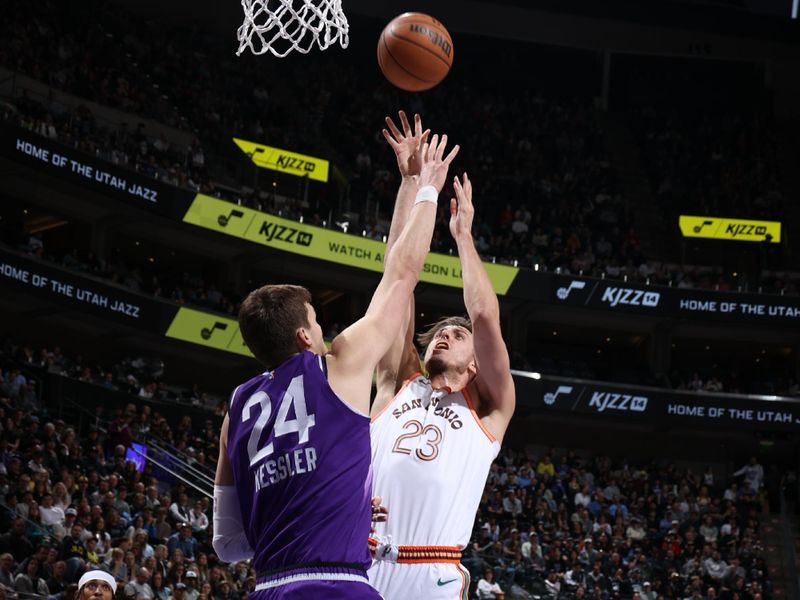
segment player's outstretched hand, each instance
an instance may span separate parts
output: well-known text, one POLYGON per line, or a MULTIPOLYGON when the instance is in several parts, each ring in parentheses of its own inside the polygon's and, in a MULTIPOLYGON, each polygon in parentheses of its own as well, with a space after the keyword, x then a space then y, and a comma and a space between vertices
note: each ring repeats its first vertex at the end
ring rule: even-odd
POLYGON ((419 175, 421 164, 421 150, 430 133, 430 129, 423 131, 420 114, 414 114, 414 128, 413 132, 405 113, 401 110, 399 116, 402 132, 398 128, 389 116, 384 118, 388 128, 382 130, 383 135, 396 154, 399 170, 402 177, 415 177, 419 175))
POLYGON ((422 163, 418 180, 419 189, 425 186, 433 186, 440 194, 446 179, 449 167, 461 148, 456 144, 445 158, 444 155, 448 139, 446 134, 439 139, 438 135, 434 135, 429 143, 425 143, 422 148, 421 153, 422 163))
POLYGON ((453 185, 456 197, 451 199, 450 204, 450 210, 451 216, 449 224, 450 231, 455 241, 464 236, 471 237, 471 231, 474 215, 474 206, 472 202, 472 185, 465 172, 461 182, 456 175, 453 185))

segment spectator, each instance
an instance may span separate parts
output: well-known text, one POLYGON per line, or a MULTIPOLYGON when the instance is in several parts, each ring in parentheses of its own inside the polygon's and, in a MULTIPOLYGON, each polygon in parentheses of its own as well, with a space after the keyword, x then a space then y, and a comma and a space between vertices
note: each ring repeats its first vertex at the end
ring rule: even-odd
POLYGON ((749 486, 753 493, 758 493, 762 486, 764 478, 764 471, 762 466, 758 462, 756 457, 751 457, 749 464, 734 472, 733 476, 739 476, 744 474, 744 480, 749 486))
POLYGON ((179 582, 174 585, 173 594, 171 597, 171 600, 185 600, 186 584, 179 582))
POLYGON ((125 555, 124 551, 118 547, 114 547, 110 552, 107 559, 102 565, 102 570, 107 572, 117 581, 122 581, 127 582, 129 579, 129 574, 127 566, 124 561, 125 555))
POLYGON ((126 598, 133 598, 136 600, 153 600, 155 595, 148 582, 150 574, 146 568, 142 567, 136 570, 135 578, 125 586, 124 590, 126 598))
POLYGON ((649 581, 645 581, 642 586, 642 590, 640 593, 640 600, 656 600, 656 593, 652 590, 652 586, 649 581))
POLYGON ((546 454, 538 464, 536 469, 536 473, 541 476, 542 475, 555 476, 555 470, 554 466, 551 461, 551 457, 546 454))
MULTIPOLYGON (((198 500, 195 502, 194 507, 190 512, 190 520, 192 527, 193 534, 197 537, 205 533, 209 525, 209 520, 203 508, 202 502, 198 500)), ((189 598, 186 600, 197 600, 194 598, 189 598)))
POLYGON ((503 590, 500 587, 494 580, 494 574, 492 569, 485 569, 483 577, 478 581, 477 588, 477 597, 481 600, 488 600, 501 599, 505 597, 503 590))
POLYGON ((703 567, 704 575, 710 578, 715 584, 720 583, 723 578, 728 574, 728 565, 722 560, 719 551, 714 551, 711 557, 707 558, 703 563, 703 567))
POLYGON ((626 531, 626 537, 628 538, 629 544, 633 546, 645 539, 647 534, 640 519, 632 517, 631 522, 626 531))
POLYGON ((561 593, 562 581, 562 574, 552 570, 548 574, 545 583, 545 590, 547 595, 552 598, 559 598, 561 593))
POLYGON ((0 555, 0 590, 4 587, 10 590, 14 589, 14 573, 13 569, 14 563, 14 558, 11 553, 6 552, 0 555))
POLYGON ((182 523, 178 525, 178 531, 171 536, 167 544, 170 555, 174 553, 176 549, 181 551, 183 555, 189 560, 194 560, 197 541, 192 535, 192 526, 188 523, 182 523))
POLYGON ((184 582, 186 585, 185 600, 197 600, 200 593, 198 587, 198 576, 196 572, 192 570, 186 570, 184 582))
POLYGON ((169 516, 177 526, 178 523, 191 522, 190 512, 190 508, 188 505, 188 497, 185 493, 181 493, 176 501, 171 504, 169 508, 169 516))
POLYGON ((33 545, 25 535, 26 524, 24 518, 18 517, 13 521, 12 530, 0 536, 0 547, 8 550, 17 562, 22 562, 24 559, 32 554, 34 549, 33 545))
POLYGON ((150 584, 156 600, 169 600, 172 593, 171 589, 164 580, 164 576, 161 571, 157 570, 153 572, 150 584))
POLYGON ((63 509, 54 505, 54 499, 52 493, 46 493, 42 498, 42 502, 39 508, 42 524, 52 529, 56 525, 63 525, 65 518, 65 514, 63 509))
POLYGON ((18 594, 27 595, 37 595, 46 597, 50 594, 45 580, 39 576, 39 560, 35 557, 31 557, 27 562, 23 571, 16 576, 14 583, 14 589, 18 594))
POLYGON ((709 544, 715 544, 717 541, 719 530, 713 523, 713 519, 711 515, 705 515, 703 522, 699 529, 699 532, 705 542, 709 544))
POLYGON ((86 553, 86 561, 87 569, 95 570, 100 568, 102 562, 99 554, 97 550, 98 542, 97 538, 91 537, 85 541, 86 553))
POLYGON ((156 520, 155 525, 156 539, 166 543, 172 533, 172 528, 167 521, 167 509, 164 507, 158 507, 156 510, 156 520))
POLYGON ((581 563, 576 561, 573 565, 571 569, 567 571, 564 578, 564 582, 568 589, 574 591, 579 587, 585 587, 586 583, 586 574, 581 563))
POLYGON ((516 492, 512 487, 507 492, 506 496, 503 501, 503 513, 507 516, 515 517, 522 512, 522 504, 519 498, 517 497, 516 492))
POLYGON ((65 591, 68 584, 66 580, 67 572, 67 568, 66 564, 62 559, 54 563, 52 573, 47 581, 47 587, 51 595, 61 594, 65 591))
POLYGON ((105 519, 101 516, 97 516, 92 523, 90 532, 96 541, 97 544, 96 549, 99 554, 106 555, 111 550, 112 542, 110 534, 105 530, 105 519))
POLYGON ((576 508, 580 507, 587 508, 591 501, 590 490, 589 485, 584 485, 579 492, 575 494, 574 501, 576 508))

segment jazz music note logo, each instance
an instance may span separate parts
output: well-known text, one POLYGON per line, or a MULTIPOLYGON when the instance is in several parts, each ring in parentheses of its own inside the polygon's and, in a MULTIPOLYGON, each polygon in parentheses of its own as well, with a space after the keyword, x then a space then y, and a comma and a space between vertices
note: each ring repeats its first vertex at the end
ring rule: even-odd
POLYGON ((560 287, 557 291, 557 297, 561 300, 565 300, 573 289, 583 289, 586 285, 584 281, 575 280, 570 283, 568 287, 560 287))
POLYGON ((570 394, 573 390, 573 386, 558 386, 558 387, 554 394, 553 392, 549 392, 544 395, 544 402, 549 406, 554 404, 558 396, 562 394, 570 394))
POLYGON ((231 218, 231 217, 242 218, 244 215, 243 211, 232 209, 228 215, 219 215, 217 220, 218 224, 222 227, 226 227, 231 218))
POLYGON ((700 225, 695 225, 693 228, 694 233, 700 233, 703 228, 708 225, 712 225, 714 221, 710 220, 704 220, 702 224, 700 225))
POLYGON ((226 330, 228 326, 226 323, 220 322, 215 322, 212 328, 203 328, 201 331, 201 336, 204 340, 208 340, 212 335, 216 329, 226 330))

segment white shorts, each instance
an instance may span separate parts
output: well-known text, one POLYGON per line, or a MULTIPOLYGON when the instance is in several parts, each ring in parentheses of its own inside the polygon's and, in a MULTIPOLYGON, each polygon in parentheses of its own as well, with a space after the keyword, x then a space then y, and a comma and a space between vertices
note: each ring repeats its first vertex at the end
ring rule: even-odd
POLYGON ((435 563, 397 563, 385 561, 375 561, 368 572, 370 583, 378 590, 385 600, 469 600, 470 574, 462 564, 441 562, 435 563))

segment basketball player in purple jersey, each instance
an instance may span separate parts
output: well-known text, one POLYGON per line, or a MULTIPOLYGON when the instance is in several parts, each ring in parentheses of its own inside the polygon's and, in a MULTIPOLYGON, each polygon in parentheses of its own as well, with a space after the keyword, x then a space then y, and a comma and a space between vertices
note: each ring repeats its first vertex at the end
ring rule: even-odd
MULTIPOLYGON (((469 574, 460 564, 461 551, 468 542, 490 465, 496 456, 515 407, 515 396, 508 355, 501 333, 498 300, 475 247, 471 231, 474 212, 471 183, 466 175, 454 181, 456 196, 450 203, 450 231, 457 245, 463 279, 464 301, 470 320, 459 317, 444 318, 420 338, 425 347, 424 364, 427 376, 420 374, 420 358, 413 344, 414 322, 413 295, 404 309, 406 327, 404 336, 398 336, 377 367, 377 394, 371 410, 374 489, 390 510, 389 520, 376 526, 376 537, 370 540, 377 560, 369 572, 370 581, 387 600, 405 600, 411 596, 428 600, 454 600, 468 597, 469 574)), ((400 113, 402 132, 389 118, 384 135, 396 154, 403 181, 396 201, 387 248, 388 253, 407 219, 422 173, 413 153, 422 135, 422 125, 417 115, 413 131, 404 113, 400 113)))
POLYGON ((436 201, 458 149, 457 145, 445 158, 446 136, 433 136, 430 144, 421 145, 420 188, 407 223, 386 261, 383 275, 364 317, 338 335, 327 351, 308 291, 299 286, 267 285, 252 292, 243 303, 239 316, 242 337, 266 371, 239 386, 232 395, 229 409, 222 426, 214 496, 214 548, 222 560, 231 562, 251 558, 258 575, 253 598, 259 600, 288 599, 369 599, 381 597, 369 584, 365 573, 371 562, 367 541, 370 532, 372 483, 368 413, 372 378, 378 360, 401 333, 405 312, 429 248, 436 214, 436 201))

